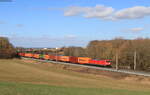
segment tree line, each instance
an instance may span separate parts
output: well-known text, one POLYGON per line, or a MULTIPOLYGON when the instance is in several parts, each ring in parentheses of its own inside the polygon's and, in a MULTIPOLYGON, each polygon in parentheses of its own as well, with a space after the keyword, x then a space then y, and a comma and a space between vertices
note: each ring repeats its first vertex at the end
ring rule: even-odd
MULTIPOLYGON (((111 59, 113 64, 112 66, 115 66, 116 60, 116 55, 118 55, 119 68, 134 69, 134 61, 136 61, 136 69, 139 70, 141 70, 150 71, 150 39, 146 38, 140 38, 132 40, 128 40, 120 38, 115 38, 117 39, 109 40, 98 40, 90 41, 86 47, 76 47, 72 46, 70 47, 64 47, 63 49, 64 55, 69 56, 85 57, 89 57, 93 59, 101 59, 99 60, 106 59, 111 59), (135 59, 135 52, 136 54, 136 60, 135 59)), ((0 58, 11 58, 16 57, 17 53, 16 51, 17 49, 9 42, 8 38, 4 37, 0 37, 0 58)), ((58 50, 57 53, 59 53, 58 50)), ((61 51, 62 53, 62 50, 61 51)))
POLYGON ((69 47, 64 49, 64 55, 75 56, 92 57, 90 58, 97 59, 112 59, 113 66, 115 66, 116 59, 116 55, 118 55, 118 60, 120 69, 121 68, 130 69, 134 69, 134 61, 135 51, 136 53, 136 69, 139 70, 144 70, 149 71, 150 69, 150 39, 146 38, 139 38, 132 40, 128 40, 120 38, 115 38, 117 39, 109 40, 96 40, 89 42, 89 43, 85 48, 79 47, 69 47))
POLYGON ((0 37, 0 59, 5 58, 12 58, 16 56, 16 50, 13 45, 9 42, 8 38, 4 37, 0 37))

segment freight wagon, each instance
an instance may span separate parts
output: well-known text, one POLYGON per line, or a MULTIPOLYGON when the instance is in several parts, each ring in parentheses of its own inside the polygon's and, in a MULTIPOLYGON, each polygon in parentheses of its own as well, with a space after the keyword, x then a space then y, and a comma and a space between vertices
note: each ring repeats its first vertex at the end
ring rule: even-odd
POLYGON ((71 63, 78 63, 78 57, 70 56, 70 59, 69 59, 71 63))
POLYGON ((70 62, 70 57, 68 56, 60 56, 59 59, 60 61, 65 62, 70 62))
POLYGON ((44 54, 41 54, 39 55, 40 59, 44 59, 44 54))
POLYGON ((91 58, 87 57, 78 57, 78 63, 81 64, 88 64, 90 62, 91 58))
POLYGON ((40 54, 35 54, 34 53, 33 58, 39 59, 40 58, 40 54))
POLYGON ((53 55, 49 55, 49 59, 51 60, 55 60, 55 56, 53 55))
POLYGON ((31 53, 25 53, 24 56, 27 57, 32 58, 33 56, 33 54, 31 53))
POLYGON ((47 55, 44 55, 44 59, 47 60, 51 59, 50 58, 49 55, 45 54, 47 55))
POLYGON ((88 64, 90 62, 91 58, 87 57, 77 57, 71 56, 70 58, 70 62, 73 63, 86 64, 88 64))

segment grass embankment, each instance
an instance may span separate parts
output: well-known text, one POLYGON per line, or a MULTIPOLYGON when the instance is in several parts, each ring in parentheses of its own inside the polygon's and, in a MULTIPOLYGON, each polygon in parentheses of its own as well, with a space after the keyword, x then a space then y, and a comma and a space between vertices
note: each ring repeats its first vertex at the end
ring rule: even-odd
POLYGON ((41 64, 41 62, 32 61, 28 60, 19 60, 15 59, 13 60, 0 60, 0 95, 121 95, 119 94, 126 95, 135 95, 133 94, 140 95, 150 95, 150 83, 148 78, 145 78, 146 81, 141 81, 140 79, 136 80, 135 79, 137 78, 133 78, 127 77, 122 79, 118 79, 102 75, 93 74, 89 74, 80 72, 77 72, 69 70, 65 70, 66 66, 65 68, 61 65, 46 63, 41 64))

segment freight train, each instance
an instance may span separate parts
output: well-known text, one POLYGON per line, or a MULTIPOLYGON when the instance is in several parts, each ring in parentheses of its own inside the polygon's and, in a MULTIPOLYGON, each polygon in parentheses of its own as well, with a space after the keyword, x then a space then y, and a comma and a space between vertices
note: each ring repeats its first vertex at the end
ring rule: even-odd
POLYGON ((57 61, 70 63, 83 64, 97 65, 102 66, 111 67, 111 60, 110 59, 104 60, 95 60, 91 58, 87 57, 81 57, 67 56, 62 56, 58 55, 60 56, 46 54, 42 54, 30 53, 18 53, 19 56, 23 57, 32 58, 39 59, 48 60, 57 61))

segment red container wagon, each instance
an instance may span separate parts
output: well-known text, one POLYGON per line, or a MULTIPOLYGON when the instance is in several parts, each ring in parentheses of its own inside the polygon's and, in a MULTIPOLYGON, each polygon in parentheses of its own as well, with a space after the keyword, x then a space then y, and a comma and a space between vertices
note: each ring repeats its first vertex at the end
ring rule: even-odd
POLYGON ((39 59, 40 58, 40 54, 35 54, 34 53, 33 58, 39 59))
POLYGON ((34 54, 32 52, 31 54, 30 52, 29 57, 32 58, 34 54))
POLYGON ((55 60, 55 56, 53 55, 49 55, 49 59, 51 60, 55 60))
POLYGON ((25 53, 25 57, 29 57, 29 58, 33 57, 33 54, 31 53, 25 53))
POLYGON ((22 53, 18 53, 18 54, 20 57, 22 53))
POLYGON ((45 56, 44 54, 44 59, 47 60, 51 59, 50 58, 48 54, 46 54, 45 56))
POLYGON ((26 54, 23 56, 28 57, 28 53, 24 53, 26 54))
POLYGON ((111 64, 111 60, 90 60, 90 62, 88 63, 95 65, 108 66, 112 65, 111 64))
POLYGON ((69 59, 71 63, 78 63, 78 57, 70 56, 70 59, 69 59))
POLYGON ((25 57, 25 53, 18 53, 18 55, 23 57, 24 55, 25 57))
POLYGON ((25 56, 25 53, 22 53, 21 56, 25 56))
POLYGON ((81 64, 88 64, 90 62, 91 58, 87 57, 78 57, 78 63, 81 64))
POLYGON ((23 53, 20 55, 24 57, 25 55, 25 53, 23 53))
POLYGON ((59 60, 63 62, 70 62, 70 57, 68 56, 59 56, 59 60))
POLYGON ((57 56, 54 55, 54 56, 53 60, 57 60, 57 56))
POLYGON ((60 56, 54 56, 54 60, 57 61, 61 61, 60 58, 60 56))

